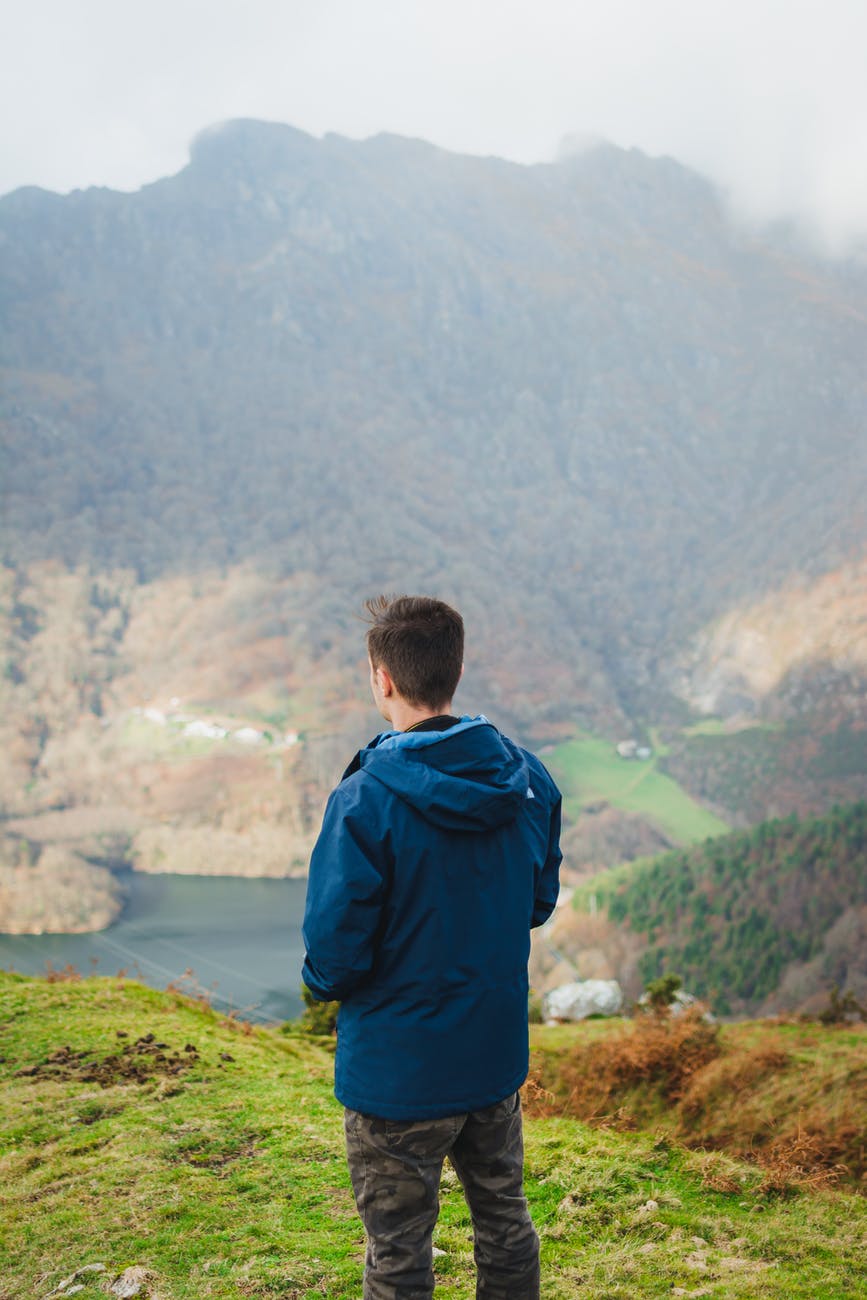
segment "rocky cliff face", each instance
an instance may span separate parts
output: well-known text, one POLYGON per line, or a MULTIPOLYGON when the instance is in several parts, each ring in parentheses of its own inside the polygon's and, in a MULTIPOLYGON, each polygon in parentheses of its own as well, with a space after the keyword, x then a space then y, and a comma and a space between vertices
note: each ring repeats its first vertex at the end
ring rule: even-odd
POLYGON ((674 688, 696 712, 721 716, 762 717, 779 720, 817 711, 836 711, 852 720, 867 720, 867 640, 864 612, 867 607, 867 564, 861 562, 827 574, 810 583, 801 576, 757 602, 737 607, 713 622, 680 651, 679 660, 669 666, 674 688))

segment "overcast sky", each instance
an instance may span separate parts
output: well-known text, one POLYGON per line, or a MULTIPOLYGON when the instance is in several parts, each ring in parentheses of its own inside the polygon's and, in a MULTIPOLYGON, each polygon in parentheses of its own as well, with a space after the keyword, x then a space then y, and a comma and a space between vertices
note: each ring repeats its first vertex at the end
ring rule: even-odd
POLYGON ((6 129, 0 155, 0 193, 27 183, 63 191, 96 184, 131 190, 183 167, 191 137, 210 124, 239 115, 284 121, 318 135, 332 130, 358 139, 384 130, 421 137, 448 148, 532 162, 553 159, 564 135, 585 135, 676 157, 708 173, 727 189, 740 212, 760 219, 791 213, 814 223, 835 246, 867 233, 867 5, 863 0, 442 0, 25 0, 0 0, 0 104, 6 129))

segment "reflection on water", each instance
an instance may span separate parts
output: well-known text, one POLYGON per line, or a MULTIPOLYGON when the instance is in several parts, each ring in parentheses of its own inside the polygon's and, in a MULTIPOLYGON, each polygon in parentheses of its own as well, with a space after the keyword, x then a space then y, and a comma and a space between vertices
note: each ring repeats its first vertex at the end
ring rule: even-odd
POLYGON ((0 936, 0 968, 29 974, 45 972, 47 962, 58 968, 70 963, 81 972, 114 975, 119 969, 159 989, 191 969, 199 986, 208 991, 215 1007, 232 1009, 256 1021, 286 1020, 301 1014, 300 973, 303 957, 301 933, 306 881, 137 874, 130 872, 120 876, 128 898, 121 918, 106 931, 84 935, 0 936))

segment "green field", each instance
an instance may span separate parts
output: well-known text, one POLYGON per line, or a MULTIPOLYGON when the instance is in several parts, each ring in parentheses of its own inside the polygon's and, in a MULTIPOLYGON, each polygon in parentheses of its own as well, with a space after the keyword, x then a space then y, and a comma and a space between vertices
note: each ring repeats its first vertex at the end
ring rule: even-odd
POLYGON ((708 717, 683 729, 683 734, 687 736, 703 735, 708 736, 727 736, 736 735, 746 731, 753 731, 757 730, 774 732, 782 730, 782 724, 755 720, 747 720, 735 726, 728 722, 716 717, 708 717))
MULTIPOLYGON (((0 1297, 5 1300, 45 1297, 79 1270, 80 1300, 104 1300, 110 1280, 133 1265, 147 1277, 143 1300, 359 1300, 364 1237, 353 1204, 343 1148, 342 1109, 332 1095, 333 1040, 247 1027, 177 996, 109 977, 53 983, 0 973, 0 1297)), ((722 1300, 830 1300, 867 1295, 863 1243, 867 1222, 867 1200, 841 1191, 763 1190, 763 1172, 753 1164, 686 1150, 656 1134, 594 1130, 571 1118, 531 1118, 526 1123, 526 1188, 542 1247, 542 1294, 546 1300, 666 1300, 673 1295, 711 1295, 722 1300)), ((471 1223, 456 1176, 449 1166, 443 1172, 435 1265, 438 1300, 470 1300, 475 1293, 471 1223)))
POLYGON ((141 716, 131 714, 122 721, 120 732, 120 743, 127 748, 160 757, 181 758, 210 754, 220 742, 209 738, 184 735, 182 726, 172 723, 161 725, 141 716))
POLYGON ((612 743, 585 733, 579 733, 576 738, 555 747, 546 757, 546 762, 563 790, 565 810, 571 819, 576 820, 587 803, 603 800, 625 811, 638 814, 653 822, 672 840, 681 844, 688 844, 726 833, 730 828, 724 821, 697 803, 675 781, 658 770, 656 753, 648 760, 625 760, 619 757, 612 743))

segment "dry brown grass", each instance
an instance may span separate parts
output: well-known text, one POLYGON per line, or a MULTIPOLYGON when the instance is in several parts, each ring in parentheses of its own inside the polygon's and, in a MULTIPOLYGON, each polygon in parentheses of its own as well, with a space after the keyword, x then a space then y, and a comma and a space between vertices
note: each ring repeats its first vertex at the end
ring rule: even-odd
POLYGON ((47 962, 44 977, 47 983, 51 984, 65 982, 79 982, 82 978, 82 974, 72 963, 68 962, 62 967, 56 969, 50 961, 47 962))
POLYGON ((743 1189, 742 1175, 732 1160, 721 1152, 709 1152, 702 1155, 699 1168, 702 1186, 706 1189, 727 1194, 732 1194, 743 1189))
POLYGON ((554 1088, 547 1086, 554 1081, 538 1076, 532 1076, 541 1093, 552 1092, 556 1100, 552 1103, 530 1100, 529 1105, 538 1113, 569 1113, 597 1119, 623 1109, 622 1100, 632 1089, 649 1086, 660 1097, 674 1102, 681 1097, 696 1072, 720 1054, 719 1027, 705 1021, 700 1008, 677 1017, 649 1015, 640 1017, 619 1031, 576 1048, 560 1063, 554 1088))
POLYGON ((720 1055, 715 1062, 692 1077, 682 1097, 682 1109, 685 1116, 700 1115, 726 1098, 738 1097, 753 1090, 760 1081, 788 1069, 792 1062, 791 1054, 776 1045, 758 1045, 735 1055, 720 1055))
POLYGON ((765 1194, 785 1194, 794 1190, 816 1190, 832 1186, 850 1171, 846 1165, 833 1162, 833 1156, 828 1146, 827 1135, 807 1132, 799 1128, 797 1132, 780 1137, 758 1155, 758 1161, 764 1172, 764 1178, 758 1190, 765 1194))
POLYGON ((181 975, 170 981, 166 986, 165 992, 172 996, 176 1006, 188 1005, 206 1011, 212 1011, 211 991, 202 987, 193 969, 188 966, 181 975))
POLYGON ((648 1016, 602 1033, 579 1029, 569 1048, 534 1054, 526 1103, 529 1114, 572 1115, 609 1128, 655 1128, 684 1144, 717 1157, 702 1174, 708 1188, 733 1193, 740 1188, 724 1160, 729 1156, 753 1161, 762 1172, 765 1192, 784 1192, 790 1188, 827 1186, 841 1180, 863 1186, 867 1175, 867 1034, 847 1028, 823 1031, 816 1027, 759 1023, 718 1028, 695 1013, 674 1019, 648 1016))

